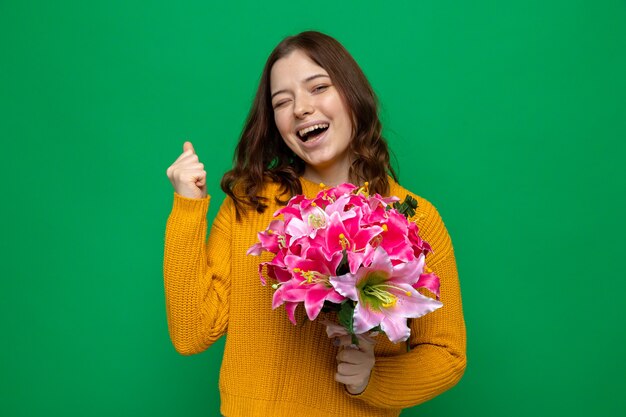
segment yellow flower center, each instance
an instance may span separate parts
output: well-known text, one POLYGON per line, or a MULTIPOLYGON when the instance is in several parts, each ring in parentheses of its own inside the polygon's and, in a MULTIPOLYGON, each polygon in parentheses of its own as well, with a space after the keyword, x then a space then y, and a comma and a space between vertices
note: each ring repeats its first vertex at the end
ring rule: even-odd
POLYGON ((363 291, 367 296, 373 297, 377 299, 381 302, 381 306, 386 308, 394 306, 397 302, 397 297, 386 290, 380 285, 372 286, 365 287, 363 291))
POLYGON ((397 304, 398 296, 389 291, 393 289, 404 294, 405 296, 409 297, 411 296, 411 292, 392 284, 387 283, 387 281, 380 281, 380 276, 375 275, 360 288, 362 295, 369 303, 373 308, 388 308, 393 307, 397 304))
POLYGON ((311 214, 309 215, 307 220, 309 225, 314 228, 317 229, 322 228, 326 225, 325 214, 324 210, 322 208, 318 207, 316 203, 312 202, 311 206, 316 208, 319 212, 318 214, 311 214))
POLYGON ((316 271, 303 271, 299 268, 294 268, 293 271, 294 273, 298 273, 305 279, 299 285, 306 284, 313 284, 320 283, 329 284, 328 278, 329 277, 316 271))
POLYGON ((340 233, 339 238, 339 242, 342 248, 342 250, 345 249, 349 248, 349 244, 350 245, 348 240, 343 233, 340 233))

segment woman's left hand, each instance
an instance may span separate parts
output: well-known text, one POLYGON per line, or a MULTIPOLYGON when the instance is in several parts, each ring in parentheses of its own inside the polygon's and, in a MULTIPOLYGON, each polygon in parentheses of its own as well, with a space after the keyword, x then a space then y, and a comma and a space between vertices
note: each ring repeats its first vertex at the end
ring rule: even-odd
POLYGON ((335 338, 335 342, 339 347, 339 351, 336 357, 338 365, 335 377, 336 381, 344 384, 349 393, 356 395, 362 393, 368 385, 371 372, 375 363, 374 346, 376 341, 372 337, 365 335, 358 335, 359 345, 357 346, 352 344, 351 335, 340 336, 335 338))

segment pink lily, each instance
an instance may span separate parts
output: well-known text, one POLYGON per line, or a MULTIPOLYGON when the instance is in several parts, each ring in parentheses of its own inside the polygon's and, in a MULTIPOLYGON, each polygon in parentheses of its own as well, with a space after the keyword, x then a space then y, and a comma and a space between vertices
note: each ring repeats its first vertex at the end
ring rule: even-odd
POLYGON ((331 277, 330 281, 339 294, 357 302, 354 313, 354 333, 359 334, 364 333, 379 325, 393 343, 407 340, 410 334, 406 319, 420 317, 441 307, 441 302, 422 295, 413 286, 423 271, 424 265, 424 255, 414 261, 393 265, 389 256, 382 248, 376 248, 371 264, 367 267, 363 266, 355 273, 349 273, 336 277, 331 277))
POLYGON ((354 211, 358 214, 350 219, 342 220, 340 215, 336 212, 330 214, 329 223, 326 234, 326 240, 324 249, 327 257, 332 256, 333 253, 341 252, 345 249, 347 252, 349 268, 351 273, 355 273, 360 266, 364 258, 366 247, 372 239, 383 231, 382 227, 375 225, 368 227, 361 227, 360 222, 361 218, 361 214, 359 210, 354 211))
POLYGON ((413 248, 416 258, 421 252, 425 255, 432 251, 431 246, 419 236, 419 227, 413 222, 409 222, 408 235, 409 240, 413 248))
POLYGON ((341 196, 345 194, 352 194, 352 192, 358 188, 354 185, 350 183, 344 183, 330 189, 321 191, 317 194, 316 198, 322 198, 335 200, 341 196))
POLYGON ((285 301, 294 302, 299 302, 303 301, 308 316, 310 320, 314 320, 319 314, 326 300, 336 303, 339 303, 346 298, 337 293, 329 281, 330 276, 334 274, 342 258, 342 253, 335 254, 327 261, 320 248, 311 248, 307 253, 305 258, 292 255, 285 256, 285 263, 290 270, 293 271, 293 277, 287 286, 281 286, 281 290, 280 298, 285 301))
POLYGON ((405 217, 394 209, 387 211, 387 218, 382 226, 384 230, 381 234, 382 239, 380 245, 389 255, 393 259, 393 263, 413 261, 418 256, 414 252, 407 238, 408 228, 408 223, 405 217))
POLYGON ((316 236, 318 232, 326 227, 328 219, 328 214, 316 204, 310 204, 308 207, 300 209, 299 216, 293 216, 285 225, 285 233, 290 237, 287 242, 288 247, 294 241, 302 237, 307 236, 313 240, 316 236))
POLYGON ((289 291, 294 285, 293 281, 287 281, 281 285, 275 284, 274 286, 276 289, 273 295, 272 308, 275 309, 284 304, 289 319, 295 326, 297 323, 295 317, 295 312, 296 308, 301 300, 297 299, 293 300, 293 297, 285 297, 285 293, 289 291))
POLYGON ((284 224, 282 220, 272 220, 264 232, 259 232, 258 234, 259 242, 250 247, 246 253, 249 255, 260 255, 264 250, 274 253, 278 253, 280 246, 280 236, 283 236, 284 232, 283 228, 284 224))
POLYGON ((422 273, 417 282, 413 286, 416 290, 422 289, 426 289, 436 296, 438 301, 440 297, 440 281, 438 276, 432 272, 427 273, 422 273))
MULTIPOLYGON (((310 320, 315 320, 319 314, 326 300, 338 304, 346 299, 333 288, 321 283, 310 285, 302 285, 302 281, 299 282, 294 279, 278 287, 274 294, 272 307, 275 308, 285 303, 287 308, 288 303, 299 303, 303 301, 307 315, 310 320)), ((296 324, 295 318, 291 321, 296 324)))

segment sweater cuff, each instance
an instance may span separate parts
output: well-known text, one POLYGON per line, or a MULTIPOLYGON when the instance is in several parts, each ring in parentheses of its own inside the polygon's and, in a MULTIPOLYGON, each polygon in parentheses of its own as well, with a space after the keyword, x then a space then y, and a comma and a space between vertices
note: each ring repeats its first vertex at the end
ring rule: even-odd
MULTIPOLYGON (((380 367, 375 365, 371 372, 369 381, 364 391, 359 394, 350 394, 346 388, 346 393, 353 398, 357 398, 365 402, 370 405, 375 405, 376 407, 388 409, 401 409, 389 403, 385 404, 384 398, 393 398, 398 395, 397 389, 392 386, 385 386, 380 374, 382 368, 383 374, 387 373, 384 366, 380 367)), ((393 370, 389 370, 392 375, 390 380, 389 375, 385 375, 387 381, 394 379, 393 370)), ((377 357, 377 362, 381 359, 377 357)))
POLYGON ((349 392, 345 386, 344 387, 345 391, 350 397, 354 398, 358 398, 366 400, 372 396, 372 393, 377 389, 374 387, 377 383, 375 379, 376 379, 376 365, 372 369, 368 383, 368 384, 362 392, 358 394, 353 394, 349 392))
POLYGON ((172 211, 175 211, 187 214, 201 213, 205 214, 207 213, 211 197, 208 195, 201 199, 197 199, 185 197, 175 192, 174 193, 174 197, 172 211))

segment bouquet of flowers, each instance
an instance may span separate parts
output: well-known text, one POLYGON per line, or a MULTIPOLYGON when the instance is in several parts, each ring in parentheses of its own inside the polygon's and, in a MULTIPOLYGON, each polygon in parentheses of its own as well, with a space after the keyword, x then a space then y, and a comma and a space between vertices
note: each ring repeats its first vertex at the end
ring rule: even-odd
POLYGON ((407 219, 414 215, 417 201, 409 196, 401 204, 396 196, 385 198, 377 194, 369 195, 367 182, 362 188, 347 183, 331 188, 321 190, 313 200, 298 194, 273 215, 284 218, 272 220, 266 230, 258 233, 259 241, 248 250, 247 254, 260 255, 264 250, 276 254, 271 261, 259 263, 259 277, 265 286, 269 277, 273 282, 273 309, 284 304, 290 321, 296 325, 295 310, 299 304, 303 304, 309 319, 314 321, 323 309, 337 311, 339 323, 357 344, 355 335, 382 330, 393 343, 406 341, 411 333, 406 319, 420 317, 441 307, 439 299, 439 278, 425 266, 425 255, 432 250, 430 245, 419 237, 417 225, 407 219), (429 290, 437 299, 430 298, 417 291, 422 288, 429 290))

